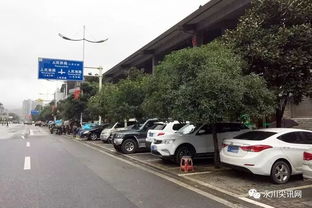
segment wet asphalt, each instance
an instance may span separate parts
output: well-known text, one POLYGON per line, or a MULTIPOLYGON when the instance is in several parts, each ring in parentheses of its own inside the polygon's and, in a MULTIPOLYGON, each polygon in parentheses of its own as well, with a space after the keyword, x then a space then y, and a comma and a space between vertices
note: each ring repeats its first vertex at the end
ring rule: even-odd
POLYGON ((78 208, 84 208, 88 207, 93 208, 134 208, 138 207, 143 208, 159 208, 192 207, 196 208, 211 207, 216 208, 225 206, 217 202, 136 167, 101 153, 79 143, 61 136, 51 135, 41 127, 18 125, 10 128, 11 133, 5 133, 6 131, 1 126, 0 155, 0 207, 7 208, 65 208, 69 207, 78 208), (25 157, 30 157, 30 167, 25 169, 25 157))

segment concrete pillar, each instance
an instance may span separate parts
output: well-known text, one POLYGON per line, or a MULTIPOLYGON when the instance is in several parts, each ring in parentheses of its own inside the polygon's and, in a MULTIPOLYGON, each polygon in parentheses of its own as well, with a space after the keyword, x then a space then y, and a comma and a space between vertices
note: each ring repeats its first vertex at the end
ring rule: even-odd
POLYGON ((201 46, 203 43, 203 33, 199 32, 195 32, 192 38, 192 46, 195 47, 201 46))
POLYGON ((153 75, 158 62, 157 57, 154 55, 153 54, 152 61, 152 73, 153 75))

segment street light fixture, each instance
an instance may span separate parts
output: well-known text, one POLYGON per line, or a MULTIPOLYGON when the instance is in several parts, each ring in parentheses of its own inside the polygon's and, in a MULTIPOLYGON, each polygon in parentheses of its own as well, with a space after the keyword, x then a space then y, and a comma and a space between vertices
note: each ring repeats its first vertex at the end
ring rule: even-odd
MULTIPOLYGON (((89 40, 85 38, 85 26, 83 26, 83 38, 81 39, 76 39, 70 38, 65 36, 60 33, 58 35, 62 38, 69 41, 82 41, 83 43, 83 62, 84 64, 85 54, 85 41, 92 43, 102 43, 108 40, 108 38, 101 40, 96 41, 94 40, 89 40)), ((102 86, 102 72, 103 68, 101 67, 83 67, 86 68, 93 68, 98 69, 100 73, 99 78, 99 90, 101 90, 102 86)), ((82 114, 81 112, 80 118, 80 122, 82 125, 82 114)), ((101 124, 101 116, 99 116, 99 124, 101 124)), ((67 82, 66 85, 67 86, 67 82)), ((67 87, 65 88, 67 89, 67 87)))
POLYGON ((91 43, 102 43, 108 40, 109 39, 107 39, 96 41, 89 40, 85 38, 81 39, 72 39, 65 36, 60 33, 59 32, 59 36, 64 39, 66 40, 75 41, 83 41, 84 40, 91 43))
POLYGON ((60 33, 58 35, 62 38, 69 41, 82 41, 83 43, 83 61, 84 63, 85 53, 85 41, 92 43, 102 43, 108 40, 108 38, 106 39, 96 41, 94 40, 90 40, 85 38, 85 26, 83 26, 83 38, 81 39, 76 39, 70 38, 65 36, 60 33))

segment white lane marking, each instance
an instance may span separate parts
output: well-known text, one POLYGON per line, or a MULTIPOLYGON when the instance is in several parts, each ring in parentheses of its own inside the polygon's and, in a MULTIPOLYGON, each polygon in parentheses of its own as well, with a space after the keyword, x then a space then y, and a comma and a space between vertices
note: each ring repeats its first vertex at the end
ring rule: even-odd
POLYGON ((148 159, 144 161, 150 162, 161 161, 161 159, 159 158, 157 159, 148 159))
POLYGON ((171 170, 179 169, 181 168, 177 166, 175 167, 169 167, 162 169, 166 171, 171 170))
POLYGON ((148 152, 139 152, 135 154, 139 155, 150 155, 152 153, 148 152))
POLYGON ((25 139, 25 137, 23 136, 20 137, 23 139, 25 139))
MULTIPOLYGON (((300 190, 310 188, 312 188, 312 184, 308 184, 310 185, 297 186, 283 189, 277 189, 273 191, 280 192, 285 192, 289 191, 300 190)), ((239 196, 242 197, 244 197, 242 198, 249 196, 248 194, 243 194, 239 196)), ((263 195, 264 194, 267 192, 258 192, 263 195)))
POLYGON ((30 129, 30 131, 29 129, 30 135, 34 135, 34 131, 30 129))
POLYGON ((272 206, 270 206, 266 204, 253 200, 245 197, 239 197, 239 199, 243 200, 250 203, 254 204, 261 207, 268 208, 275 208, 272 206))
POLYGON ((24 162, 24 170, 30 170, 31 168, 31 161, 29 156, 26 156, 24 162))
POLYGON ((207 187, 218 191, 234 197, 258 206, 266 208, 273 208, 273 207, 263 203, 259 202, 256 201, 245 197, 242 197, 236 194, 223 189, 201 181, 187 176, 181 176, 199 184, 207 187))
POLYGON ((27 142, 26 145, 26 147, 30 147, 30 142, 27 142))
POLYGON ((169 181, 184 188, 188 189, 201 195, 208 198, 223 204, 229 207, 236 208, 241 207, 240 205, 236 204, 233 203, 221 198, 206 192, 187 184, 165 175, 152 170, 146 168, 129 161, 115 156, 111 154, 92 146, 86 143, 82 143, 82 142, 76 140, 72 140, 74 141, 90 148, 100 152, 108 156, 126 163, 133 166, 150 173, 169 181))
POLYGON ((209 173, 211 173, 211 171, 205 171, 201 172, 194 172, 188 173, 178 174, 178 176, 184 176, 197 175, 209 173))

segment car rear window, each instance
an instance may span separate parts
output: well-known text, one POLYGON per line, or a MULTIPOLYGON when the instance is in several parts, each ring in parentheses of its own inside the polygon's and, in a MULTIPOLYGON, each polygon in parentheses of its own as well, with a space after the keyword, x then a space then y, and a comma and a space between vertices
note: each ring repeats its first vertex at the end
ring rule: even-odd
POLYGON ((124 128, 125 126, 124 122, 120 123, 119 121, 115 128, 124 128))
POLYGON ((182 128, 184 125, 185 127, 185 123, 178 123, 173 125, 173 130, 177 131, 178 130, 182 128))
POLYGON ((263 140, 277 133, 273 132, 263 131, 249 131, 251 132, 247 132, 234 137, 234 139, 251 140, 263 140))
POLYGON ((151 127, 151 129, 158 130, 163 130, 165 128, 166 124, 155 124, 155 125, 151 127))

